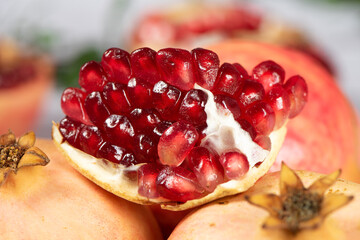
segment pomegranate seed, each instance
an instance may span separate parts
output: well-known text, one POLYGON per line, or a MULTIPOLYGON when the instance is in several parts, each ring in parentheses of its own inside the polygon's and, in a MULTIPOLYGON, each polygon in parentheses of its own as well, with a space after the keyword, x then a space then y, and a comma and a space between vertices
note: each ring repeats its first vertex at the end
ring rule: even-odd
POLYGON ((212 90, 214 86, 218 72, 220 62, 217 54, 212 51, 205 49, 201 48, 197 48, 192 50, 192 54, 194 61, 194 66, 197 72, 198 78, 196 79, 196 83, 202 87, 209 90, 212 90))
POLYGON ((137 132, 148 133, 146 134, 152 133, 154 128, 161 122, 160 118, 156 110, 152 109, 143 109, 137 108, 132 111, 131 112, 129 117, 132 124, 137 132))
POLYGON ((258 134, 263 135, 268 135, 273 129, 275 125, 275 115, 273 110, 270 105, 263 101, 261 101, 253 104, 249 106, 250 107, 245 110, 245 117, 252 125, 255 129, 258 134))
POLYGON ((150 163, 148 164, 142 165, 138 170, 138 193, 143 196, 149 198, 155 198, 159 197, 159 194, 157 190, 156 180, 158 176, 160 171, 160 167, 154 163, 150 163))
POLYGON ((274 85, 272 89, 270 90, 266 96, 266 100, 265 101, 271 106, 274 111, 275 115, 275 125, 274 129, 278 129, 279 128, 285 123, 288 118, 290 111, 290 107, 291 103, 288 94, 282 85, 278 84, 274 85))
POLYGON ((289 118, 292 118, 299 114, 304 107, 308 97, 308 90, 307 85, 304 79, 300 76, 296 75, 288 79, 285 84, 284 87, 287 92, 289 96, 291 105, 290 110, 289 118))
POLYGON ((164 121, 163 121, 160 123, 154 128, 153 133, 154 133, 153 135, 156 139, 157 143, 158 142, 161 136, 165 131, 167 129, 173 124, 172 122, 164 121))
POLYGON ((244 67, 238 63, 233 63, 232 65, 237 69, 240 75, 240 79, 248 79, 251 77, 248 74, 248 73, 244 67))
POLYGON ((127 167, 130 166, 138 164, 133 154, 129 152, 124 148, 116 145, 114 145, 108 142, 104 142, 100 147, 97 153, 97 157, 106 159, 112 162, 117 164, 121 164, 127 167))
POLYGON ((175 120, 179 117, 177 115, 182 98, 182 94, 180 90, 162 81, 158 81, 154 86, 152 93, 153 104, 155 108, 161 115, 164 119, 169 120, 175 120))
POLYGON ((217 93, 223 93, 227 94, 231 96, 234 96, 236 92, 240 91, 242 87, 243 79, 242 80, 240 74, 238 71, 232 64, 228 63, 223 63, 221 66, 216 80, 214 92, 217 93))
POLYGON ((252 139, 254 140, 257 134, 255 129, 251 124, 250 122, 244 119, 237 119, 237 121, 240 125, 243 130, 247 131, 252 139))
POLYGON ((199 137, 195 127, 188 123, 180 121, 173 124, 164 132, 160 138, 158 145, 158 153, 160 162, 164 165, 179 166, 184 160, 188 154, 194 146, 199 137))
POLYGON ((215 95, 214 100, 217 104, 217 108, 221 107, 227 111, 233 114, 234 119, 239 119, 242 114, 241 115, 241 110, 236 100, 226 95, 215 95))
POLYGON ((221 165, 218 159, 218 155, 211 152, 205 147, 196 147, 191 150, 188 156, 188 164, 190 168, 195 174, 201 186, 209 192, 214 191, 218 184, 221 184, 224 180, 224 170, 221 165))
POLYGON ((249 168, 249 164, 246 156, 243 154, 239 152, 234 151, 230 151, 224 153, 220 155, 220 159, 219 160, 224 169, 225 173, 226 176, 230 179, 237 179, 243 176, 248 172, 249 168))
POLYGON ((66 88, 62 94, 61 99, 61 107, 63 112, 69 117, 77 121, 90 125, 92 124, 87 114, 84 109, 84 102, 86 97, 86 93, 82 89, 74 88, 66 88))
POLYGON ((86 112, 88 115, 92 123, 93 123, 97 126, 103 126, 103 124, 105 120, 110 114, 110 112, 105 104, 102 96, 100 92, 92 92, 86 97, 84 105, 86 112))
POLYGON ((141 134, 140 134, 135 137, 134 151, 136 159, 140 162, 155 162, 155 161, 157 157, 157 149, 156 142, 149 135, 141 134))
POLYGON ((205 110, 205 105, 207 101, 208 97, 206 93, 200 90, 196 89, 191 89, 193 90, 188 91, 183 100, 180 106, 179 111, 180 119, 187 121, 194 125, 195 127, 202 126, 206 124, 206 118, 207 116, 205 110))
POLYGON ((127 94, 130 105, 134 108, 152 108, 152 88, 151 86, 144 83, 139 82, 137 79, 133 78, 128 82, 127 90, 127 94))
POLYGON ((106 74, 100 64, 94 61, 90 61, 90 62, 85 63, 82 67, 80 71, 79 78, 79 85, 83 88, 88 92, 97 91, 102 91, 104 87, 108 80, 107 79, 106 74))
POLYGON ((258 135, 258 137, 257 135, 254 141, 255 142, 264 149, 270 151, 271 149, 271 141, 269 137, 269 136, 262 135, 258 135))
POLYGON ((253 79, 259 82, 263 85, 264 88, 266 93, 271 89, 273 85, 278 84, 283 84, 285 76, 285 71, 280 65, 270 60, 269 61, 265 61, 257 65, 253 70, 253 79))
POLYGON ((140 82, 143 81, 148 84, 153 85, 157 82, 158 82, 160 78, 160 74, 158 72, 156 64, 156 51, 153 50, 149 48, 141 48, 132 52, 130 56, 130 60, 133 73, 133 77, 134 77, 140 81, 140 82))
POLYGON ((79 148, 80 145, 79 144, 78 137, 80 129, 82 126, 82 124, 67 117, 66 117, 60 121, 59 128, 60 132, 66 141, 71 145, 77 148, 79 148))
POLYGON ((99 146, 103 143, 103 139, 99 130, 96 126, 92 126, 84 125, 80 130, 78 138, 79 139, 80 147, 81 150, 93 156, 96 156, 97 150, 98 152, 99 146))
POLYGON ((255 102, 260 101, 265 97, 265 91, 263 87, 260 83, 250 80, 244 80, 243 86, 242 89, 237 98, 238 103, 241 109, 244 109, 251 104, 255 102))
POLYGON ((131 149, 133 146, 133 137, 135 136, 135 132, 132 125, 129 120, 126 116, 111 114, 104 122, 104 131, 107 137, 111 142, 116 144, 122 147, 129 148, 131 149))
POLYGON ((168 83, 182 90, 190 90, 194 85, 196 77, 193 64, 192 57, 191 53, 188 51, 183 49, 169 48, 165 48, 167 49, 162 49, 158 51, 156 58, 157 65, 163 79, 168 83))
POLYGON ((162 169, 159 174, 156 181, 158 191, 161 196, 167 199, 179 202, 185 202, 189 200, 199 198, 204 191, 198 183, 195 174, 188 170, 184 168, 180 167, 169 167, 167 166, 162 169))
POLYGON ((131 75, 130 61, 130 57, 129 53, 121 49, 117 48, 111 48, 107 50, 103 54, 102 58, 101 63, 105 71, 108 75, 110 78, 112 82, 116 82, 124 84, 127 84, 131 75))
POLYGON ((130 103, 126 94, 126 85, 118 83, 110 82, 104 87, 103 93, 104 99, 104 103, 108 106, 111 113, 122 114, 127 114, 129 113, 131 108, 130 103))

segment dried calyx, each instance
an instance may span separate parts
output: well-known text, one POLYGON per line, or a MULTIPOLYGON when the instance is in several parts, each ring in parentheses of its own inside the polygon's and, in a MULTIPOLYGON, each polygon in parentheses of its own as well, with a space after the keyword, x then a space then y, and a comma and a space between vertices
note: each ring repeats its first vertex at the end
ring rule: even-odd
POLYGON ((34 146, 36 138, 34 132, 29 132, 20 137, 17 142, 15 136, 10 130, 9 133, 0 136, 0 186, 4 183, 8 175, 8 174, 12 172, 16 174, 19 169, 23 167, 40 165, 44 166, 49 162, 49 158, 47 157, 45 153, 38 148, 34 146))
POLYGON ((280 175, 280 196, 273 194, 258 194, 250 196, 246 196, 245 199, 252 204, 256 205, 267 210, 270 214, 263 224, 263 228, 280 228, 295 234, 304 229, 312 229, 317 228, 330 213, 350 202, 353 198, 353 196, 347 196, 343 194, 329 193, 325 195, 325 191, 332 185, 335 183, 340 174, 340 170, 336 171, 317 180, 310 187, 305 188, 299 176, 292 170, 283 163, 280 175))

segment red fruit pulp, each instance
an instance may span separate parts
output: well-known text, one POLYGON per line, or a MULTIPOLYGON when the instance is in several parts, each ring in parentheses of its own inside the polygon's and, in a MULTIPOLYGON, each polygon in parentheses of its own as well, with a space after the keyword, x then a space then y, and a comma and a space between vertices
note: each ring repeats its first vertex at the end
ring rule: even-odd
POLYGON ((130 60, 129 53, 121 49, 117 48, 111 48, 107 50, 106 50, 103 55, 102 57, 101 64, 103 68, 113 83, 114 82, 125 84, 127 84, 128 81, 131 74, 130 60))

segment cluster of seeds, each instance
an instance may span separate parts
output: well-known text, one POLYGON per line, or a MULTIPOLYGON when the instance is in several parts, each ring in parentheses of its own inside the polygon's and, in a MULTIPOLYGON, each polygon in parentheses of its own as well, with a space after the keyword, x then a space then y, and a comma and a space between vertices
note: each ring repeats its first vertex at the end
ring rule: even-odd
POLYGON ((63 93, 61 100, 61 107, 66 116, 60 123, 60 131, 67 142, 73 146, 97 158, 103 158, 126 167, 143 163, 137 172, 139 194, 149 198, 163 197, 170 200, 182 202, 200 197, 214 190, 217 185, 232 179, 237 179, 246 174, 249 169, 249 164, 245 155, 236 149, 218 153, 200 142, 205 136, 204 131, 207 127, 205 107, 209 96, 204 89, 211 91, 218 108, 230 113, 243 129, 248 132, 253 141, 265 149, 271 150, 271 143, 268 135, 274 130, 281 127, 287 119, 295 116, 302 110, 307 98, 307 89, 305 81, 299 76, 293 76, 284 82, 285 74, 281 66, 271 61, 262 62, 254 68, 251 75, 239 64, 220 63, 218 55, 209 50, 198 48, 191 51, 171 48, 163 49, 157 52, 149 48, 141 48, 130 53, 117 48, 111 48, 104 52, 101 62, 90 61, 81 68, 79 79, 80 88, 67 88, 63 93))

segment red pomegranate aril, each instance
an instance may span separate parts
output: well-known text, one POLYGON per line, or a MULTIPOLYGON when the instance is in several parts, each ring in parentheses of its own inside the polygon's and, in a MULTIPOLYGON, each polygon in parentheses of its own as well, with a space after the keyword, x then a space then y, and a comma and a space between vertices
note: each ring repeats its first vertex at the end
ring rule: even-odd
POLYGON ((271 106, 274 111, 275 115, 275 125, 274 129, 278 129, 279 128, 285 123, 288 118, 290 111, 290 99, 286 91, 281 84, 277 84, 272 87, 272 88, 267 94, 265 98, 265 101, 271 106))
POLYGON ((196 89, 191 89, 193 90, 188 91, 183 100, 180 106, 179 111, 180 119, 187 121, 192 124, 196 127, 202 126, 206 124, 206 118, 207 116, 205 111, 205 107, 208 97, 206 93, 200 90, 196 89))
POLYGON ((245 111, 245 119, 250 122, 255 129, 257 133, 257 134, 264 135, 268 135, 273 129, 275 125, 275 114, 273 110, 269 104, 263 101, 261 101, 253 104, 248 107, 245 111))
POLYGON ((222 153, 219 160, 224 169, 225 174, 227 178, 232 179, 237 179, 243 176, 248 172, 249 168, 249 164, 246 156, 242 153, 235 151, 227 151, 229 152, 222 153))
POLYGON ((119 114, 123 114, 127 115, 130 112, 131 108, 126 92, 127 86, 123 84, 111 82, 109 82, 104 88, 103 92, 104 100, 105 104, 108 106, 111 113, 119 114))
POLYGON ((223 93, 227 94, 231 96, 234 96, 236 92, 240 91, 242 87, 243 79, 242 80, 240 74, 238 71, 232 64, 228 63, 223 63, 220 68, 219 71, 215 84, 215 88, 213 89, 214 93, 223 93))
POLYGON ((204 147, 196 147, 192 149, 187 158, 189 163, 188 165, 192 171, 196 176, 200 185, 209 192, 211 192, 220 184, 224 181, 224 170, 222 166, 219 161, 219 156, 210 151, 204 147))
POLYGON ((220 64, 220 61, 217 54, 212 51, 206 49, 200 48, 196 48, 191 51, 193 58, 194 62, 194 66, 197 72, 197 76, 196 83, 202 87, 209 90, 212 90, 214 86, 218 72, 220 64))
POLYGON ((179 108, 182 98, 182 92, 178 89, 173 86, 169 85, 162 81, 160 81, 155 84, 153 89, 152 92, 152 97, 153 105, 157 111, 161 114, 162 118, 168 120, 174 120, 178 119, 178 112, 179 108))
POLYGON ((79 144, 78 137, 80 129, 82 126, 83 125, 79 122, 75 121, 68 117, 66 117, 60 121, 59 128, 60 132, 66 141, 71 145, 77 148, 79 148, 80 145, 79 144))
POLYGON ((248 73, 244 67, 238 63, 233 63, 232 65, 237 69, 240 75, 240 79, 249 79, 250 77, 248 73))
POLYGON ((235 120, 240 118, 242 114, 241 115, 241 110, 236 100, 226 95, 215 95, 214 100, 217 104, 217 108, 222 108, 231 113, 232 113, 235 120))
POLYGON ((245 109, 248 106, 255 102, 263 100, 265 96, 265 91, 263 87, 260 83, 247 79, 245 79, 243 85, 242 89, 239 93, 237 97, 237 101, 241 109, 245 109))
POLYGON ((85 63, 82 67, 80 71, 79 78, 79 85, 83 88, 88 92, 97 91, 102 91, 104 86, 108 81, 105 73, 101 65, 98 63, 94 61, 90 61, 90 62, 85 63))
POLYGON ((262 84, 264 88, 266 93, 271 89, 273 85, 278 84, 283 84, 284 82, 285 76, 285 72, 283 68, 281 66, 274 62, 270 60, 261 63, 256 66, 253 70, 253 79, 257 81, 262 84))
POLYGON ((271 141, 269 137, 270 136, 263 135, 259 135, 254 139, 254 143, 255 142, 264 149, 270 151, 271 149, 271 141))
POLYGON ((165 48, 167 49, 162 49, 157 52, 156 59, 158 69, 164 81, 180 89, 186 91, 192 89, 196 80, 195 69, 193 65, 193 61, 191 53, 188 51, 183 49, 169 48, 165 48))
POLYGON ((173 167, 165 166, 160 172, 157 178, 156 182, 158 191, 161 197, 171 200, 179 202, 186 202, 186 201, 199 198, 203 193, 204 191, 197 181, 195 174, 188 170, 184 168, 180 167, 173 167))
POLYGON ((157 143, 158 142, 163 133, 174 123, 167 121, 163 121, 159 123, 153 130, 153 137, 157 139, 157 143))
POLYGON ((250 137, 254 140, 257 134, 255 129, 251 124, 250 122, 244 119, 240 118, 241 119, 236 119, 239 124, 240 124, 241 128, 249 133, 250 137))
POLYGON ((304 107, 308 97, 308 90, 307 85, 304 79, 300 76, 296 75, 288 79, 284 85, 284 87, 287 92, 289 96, 291 105, 290 110, 289 118, 292 118, 299 114, 304 107))
POLYGON ((155 162, 157 158, 157 144, 156 139, 152 139, 149 135, 143 134, 139 134, 135 136, 134 151, 135 156, 138 162, 144 162, 148 163, 151 162, 155 162))
POLYGON ((86 112, 88 115, 92 123, 99 127, 102 127, 105 120, 110 114, 110 112, 104 102, 104 101, 103 97, 101 93, 96 91, 91 93, 86 97, 84 105, 86 112))
POLYGON ((132 78, 128 83, 127 89, 126 93, 131 106, 134 108, 152 108, 152 88, 149 84, 139 82, 136 78, 132 78))
POLYGON ((120 164, 125 166, 126 167, 138 164, 134 156, 131 152, 129 152, 124 148, 120 146, 112 144, 108 142, 104 142, 100 147, 97 153, 97 157, 106 159, 107 160, 116 164, 120 164))
POLYGON ((65 89, 61 97, 61 107, 63 112, 69 117, 75 120, 89 125, 92 124, 84 108, 84 104, 86 96, 86 92, 81 89, 75 88, 70 87, 70 88, 65 89))
POLYGON ((78 138, 79 139, 80 147, 81 150, 95 157, 100 146, 103 142, 103 139, 99 130, 96 126, 83 125, 83 126, 80 130, 78 138))
POLYGON ((133 110, 132 110, 129 116, 129 118, 136 132, 146 133, 149 134, 153 132, 153 130, 161 121, 159 114, 153 109, 143 109, 137 108, 133 110))
POLYGON ((138 170, 138 193, 143 196, 149 198, 155 198, 159 197, 159 194, 157 190, 156 180, 159 174, 160 170, 160 166, 154 163, 150 163, 148 164, 142 165, 138 170))
POLYGON ((140 82, 143 81, 148 84, 153 85, 160 80, 160 75, 158 72, 156 64, 156 51, 153 50, 149 48, 145 47, 146 48, 141 48, 136 50, 131 53, 130 58, 131 65, 133 74, 133 78, 134 77, 140 81, 140 82))
POLYGON ((112 143, 119 145, 119 146, 132 149, 133 147, 133 139, 135 135, 135 132, 133 127, 129 120, 126 116, 120 115, 112 114, 104 121, 104 125, 103 128, 108 140, 112 143))
POLYGON ((197 142, 199 136, 197 131, 195 127, 188 123, 180 121, 173 124, 164 132, 160 138, 158 145, 158 153, 160 162, 164 165, 175 166, 179 166, 185 159, 188 154, 197 142))
POLYGON ((119 82, 117 83, 127 84, 131 75, 130 58, 130 57, 129 53, 121 49, 117 48, 109 48, 111 49, 106 50, 103 55, 102 57, 101 64, 112 82, 119 82))

